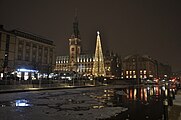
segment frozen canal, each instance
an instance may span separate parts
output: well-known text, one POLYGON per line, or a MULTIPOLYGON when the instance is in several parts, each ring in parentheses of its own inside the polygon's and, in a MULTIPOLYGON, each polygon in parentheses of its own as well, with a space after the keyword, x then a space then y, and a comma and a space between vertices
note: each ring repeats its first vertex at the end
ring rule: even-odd
MULTIPOLYGON (((16 93, 0 94, 0 120, 61 120, 95 120, 99 119, 132 120, 147 120, 145 119, 154 120, 160 120, 164 118, 164 115, 168 115, 169 109, 165 109, 163 100, 168 99, 170 104, 172 104, 170 97, 174 98, 173 94, 174 90, 172 89, 167 89, 162 86, 146 86, 138 88, 139 87, 114 86, 103 86, 101 87, 80 88, 76 89, 68 89, 45 91, 39 91, 16 93)), ((180 106, 177 111, 175 112, 179 112, 180 106)))
MULTIPOLYGON (((109 102, 108 102, 114 94, 113 92, 113 88, 111 87, 103 87, 95 88, 90 88, 68 89, 60 90, 44 91, 40 91, 16 93, 0 94, 0 119, 3 120, 80 120, 80 119, 84 120, 105 119, 127 110, 127 108, 113 106, 113 104, 109 102)), ((119 87, 121 86, 116 86, 119 87)))

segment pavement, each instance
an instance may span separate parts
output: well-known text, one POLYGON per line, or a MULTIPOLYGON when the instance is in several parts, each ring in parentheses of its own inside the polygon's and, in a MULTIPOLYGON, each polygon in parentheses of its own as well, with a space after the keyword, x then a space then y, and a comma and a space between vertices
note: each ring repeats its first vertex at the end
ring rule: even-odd
MULTIPOLYGON (((23 92, 37 91, 48 90, 53 90, 68 89, 72 89, 81 88, 94 87, 107 86, 107 84, 99 85, 95 85, 97 86, 93 85, 87 84, 89 85, 79 86, 66 86, 62 85, 57 87, 39 87, 41 88, 37 87, 35 88, 31 86, 32 87, 28 86, 30 87, 18 88, 16 90, 16 86, 15 89, 13 86, 13 89, 0 89, 0 94, 6 93, 10 93, 23 92)), ((125 86, 129 84, 123 81, 119 81, 114 84, 111 85, 121 85, 125 86)), ((110 86, 109 84, 108 86, 110 86)))
POLYGON ((96 86, 92 86, 88 85, 90 86, 72 86, 58 87, 54 87, 40 88, 32 88, 18 89, 12 89, 0 90, 0 94, 6 93, 10 93, 23 92, 37 91, 48 90, 53 90, 68 89, 72 89, 81 88, 94 87, 98 87, 96 86))

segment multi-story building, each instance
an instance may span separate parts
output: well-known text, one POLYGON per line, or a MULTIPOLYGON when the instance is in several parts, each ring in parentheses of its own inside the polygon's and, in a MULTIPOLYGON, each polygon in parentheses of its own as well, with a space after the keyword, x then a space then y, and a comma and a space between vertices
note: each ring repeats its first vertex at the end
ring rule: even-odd
POLYGON ((116 54, 115 54, 112 52, 107 51, 105 54, 104 60, 105 66, 106 76, 111 77, 115 77, 120 78, 121 76, 122 64, 121 57, 116 54))
POLYGON ((55 50, 55 45, 54 47, 53 41, 49 40, 33 34, 18 30, 14 30, 10 31, 5 30, 1 24, 0 33, 0 62, 1 68, 0 72, 2 73, 1 76, 2 77, 4 73, 10 73, 14 72, 22 79, 27 79, 33 77, 31 76, 35 77, 35 73, 45 74, 49 74, 52 70, 54 68, 55 62, 54 64, 55 58, 54 60, 55 56, 54 54, 55 50))
MULTIPOLYGON (((105 59, 104 63, 106 75, 106 77, 119 77, 121 76, 120 72, 121 74, 121 61, 120 57, 112 53, 110 54, 105 54, 104 61, 105 59)), ((80 54, 80 55, 77 59, 77 70, 74 72, 76 72, 83 75, 85 74, 86 75, 90 75, 92 74, 94 59, 94 54, 87 54, 83 53, 85 54, 80 54)), ((57 56, 56 60, 56 64, 55 71, 63 72, 67 71, 71 71, 70 69, 69 56, 57 56)))
POLYGON ((9 32, 7 32, 7 31, 3 29, 3 25, 0 25, 0 68, 1 78, 3 75, 3 73, 8 73, 6 72, 14 70, 15 62, 15 58, 16 42, 16 37, 13 33, 9 32))
POLYGON ((123 61, 123 78, 128 79, 134 79, 138 78, 143 79, 149 79, 160 78, 169 77, 171 74, 171 67, 169 65, 165 65, 157 61, 146 55, 140 56, 142 55, 131 55, 126 57, 125 57, 123 61))
POLYGON ((158 78, 162 78, 160 79, 167 78, 171 77, 172 73, 171 66, 167 65, 166 65, 155 60, 156 67, 157 77, 158 78))
MULTIPOLYGON (((65 56, 57 56, 56 60, 56 64, 55 71, 60 72, 69 71, 73 71, 83 75, 89 75, 93 73, 93 68, 95 55, 93 54, 82 53, 81 39, 80 34, 78 27, 78 21, 76 16, 75 19, 73 23, 73 33, 70 38, 69 41, 69 55, 65 56)), ((104 67, 106 74, 107 77, 111 77, 120 76, 121 64, 120 60, 121 60, 119 56, 112 53, 113 54, 106 54, 103 56, 104 60, 104 67)))

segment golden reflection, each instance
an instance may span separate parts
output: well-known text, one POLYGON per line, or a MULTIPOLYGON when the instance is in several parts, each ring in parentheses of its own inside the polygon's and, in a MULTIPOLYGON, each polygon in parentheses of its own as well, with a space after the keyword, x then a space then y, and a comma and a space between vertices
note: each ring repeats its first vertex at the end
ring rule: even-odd
POLYGON ((150 95, 153 95, 153 88, 151 88, 150 91, 150 95))
POLYGON ((143 89, 141 87, 141 100, 143 100, 143 89))
POLYGON ((148 101, 147 94, 147 90, 148 89, 144 88, 144 95, 145 101, 148 101))
POLYGON ((126 92, 127 90, 126 94, 128 99, 129 97, 129 90, 127 88, 126 92))
POLYGON ((159 90, 158 86, 155 87, 156 93, 156 95, 159 95, 159 90))
POLYGON ((133 99, 133 96, 132 89, 130 89, 130 99, 133 99))
POLYGON ((105 106, 100 105, 96 105, 91 107, 94 109, 100 109, 104 107, 105 106))
POLYGON ((168 91, 169 90, 165 89, 165 94, 166 98, 168 95, 168 91))
POLYGON ((137 89, 135 87, 134 92, 134 100, 136 100, 137 89))

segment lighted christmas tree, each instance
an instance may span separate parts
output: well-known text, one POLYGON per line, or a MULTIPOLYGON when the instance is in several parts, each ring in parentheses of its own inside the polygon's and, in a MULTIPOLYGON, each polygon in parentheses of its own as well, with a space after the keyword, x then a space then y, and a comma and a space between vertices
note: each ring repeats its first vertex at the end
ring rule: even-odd
POLYGON ((95 56, 93 66, 92 74, 97 77, 100 76, 105 76, 106 75, 104 65, 104 60, 102 50, 100 38, 100 34, 101 33, 97 32, 97 38, 96 45, 95 56))

